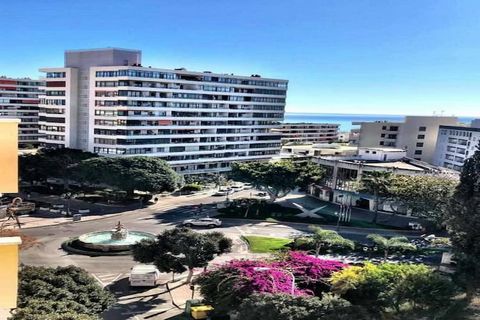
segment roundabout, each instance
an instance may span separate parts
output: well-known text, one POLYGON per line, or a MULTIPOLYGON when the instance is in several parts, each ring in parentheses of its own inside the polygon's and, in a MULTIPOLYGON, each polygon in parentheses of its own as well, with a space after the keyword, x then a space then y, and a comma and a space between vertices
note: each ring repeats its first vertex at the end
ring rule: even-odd
POLYGON ((90 232, 68 240, 62 243, 62 249, 70 253, 80 254, 92 256, 111 255, 128 255, 131 251, 131 246, 143 240, 155 240, 155 235, 151 233, 139 231, 128 231, 119 221, 113 230, 90 232))

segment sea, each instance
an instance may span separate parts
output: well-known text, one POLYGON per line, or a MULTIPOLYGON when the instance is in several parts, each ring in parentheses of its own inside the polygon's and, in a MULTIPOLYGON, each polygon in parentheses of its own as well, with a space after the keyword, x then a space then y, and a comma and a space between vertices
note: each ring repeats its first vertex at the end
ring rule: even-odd
MULTIPOLYGON (((284 122, 291 123, 300 123, 304 122, 315 123, 333 123, 341 125, 339 129, 342 132, 348 132, 353 128, 357 128, 360 126, 353 126, 351 122, 366 122, 383 121, 400 122, 404 120, 405 115, 383 115, 361 114, 344 114, 322 113, 292 113, 286 112, 285 115, 284 122)), ((468 125, 475 117, 458 117, 460 122, 468 125)))

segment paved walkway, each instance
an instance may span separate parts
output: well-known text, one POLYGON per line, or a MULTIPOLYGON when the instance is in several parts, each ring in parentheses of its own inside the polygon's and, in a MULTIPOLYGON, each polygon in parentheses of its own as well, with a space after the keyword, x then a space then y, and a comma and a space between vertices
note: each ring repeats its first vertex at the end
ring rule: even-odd
MULTIPOLYGON (((340 206, 334 203, 323 201, 303 193, 293 192, 284 198, 279 200, 278 203, 287 206, 299 208, 303 211, 309 212, 315 214, 320 214, 334 216, 336 212, 339 212, 340 206)), ((401 215, 396 215, 380 212, 378 214, 377 223, 390 226, 404 228, 408 228, 409 221, 423 224, 425 226, 426 222, 415 217, 409 217, 401 215)), ((352 207, 351 214, 351 219, 360 221, 371 222, 374 216, 374 212, 367 210, 352 207)))

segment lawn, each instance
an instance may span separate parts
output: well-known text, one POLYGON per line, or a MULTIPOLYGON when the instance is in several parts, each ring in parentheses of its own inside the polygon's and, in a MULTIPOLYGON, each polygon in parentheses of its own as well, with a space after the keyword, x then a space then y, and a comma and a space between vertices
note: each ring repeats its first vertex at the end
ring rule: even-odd
POLYGON ((288 244, 293 241, 291 239, 281 238, 268 237, 258 236, 245 236, 243 237, 249 245, 249 248, 252 253, 270 253, 284 248, 288 244))

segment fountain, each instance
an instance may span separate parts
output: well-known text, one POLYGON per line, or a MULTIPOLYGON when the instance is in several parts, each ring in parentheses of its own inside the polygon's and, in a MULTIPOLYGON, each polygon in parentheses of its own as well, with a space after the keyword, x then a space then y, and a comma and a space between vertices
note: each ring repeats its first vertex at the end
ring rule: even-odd
POLYGON ((132 245, 145 239, 155 239, 155 235, 146 232, 136 231, 128 231, 123 224, 119 221, 113 230, 94 232, 84 234, 73 240, 65 242, 62 246, 66 251, 71 251, 77 253, 91 254, 92 253, 109 253, 122 254, 120 253, 129 254, 132 245))

